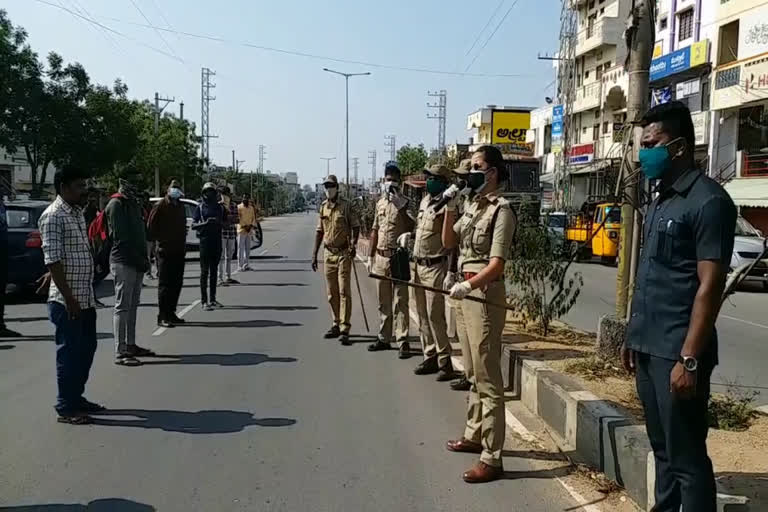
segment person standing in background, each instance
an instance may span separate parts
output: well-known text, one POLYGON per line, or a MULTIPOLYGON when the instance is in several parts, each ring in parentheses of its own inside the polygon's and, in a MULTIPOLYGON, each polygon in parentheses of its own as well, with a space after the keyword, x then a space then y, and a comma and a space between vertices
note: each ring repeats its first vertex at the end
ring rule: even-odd
POLYGON ((148 231, 146 228, 148 222, 149 214, 151 211, 152 207, 150 199, 150 195, 146 192, 142 192, 142 214, 145 226, 145 231, 147 235, 146 243, 149 266, 146 273, 146 277, 150 279, 155 279, 155 275, 153 272, 153 267, 156 263, 156 241, 150 237, 148 231))
MULTIPOLYGON (((110 268, 114 277, 115 301, 113 323, 116 352, 115 364, 126 366, 138 366, 142 363, 136 357, 153 356, 154 352, 136 345, 136 329, 137 309, 139 304, 144 275, 149 267, 146 232, 141 193, 135 185, 128 180, 120 179, 118 193, 113 195, 105 208, 105 214, 108 226, 108 232, 112 242, 110 257, 110 268)), ((133 176, 131 181, 137 181, 139 177, 133 176)))
POLYGON ((243 194, 242 200, 241 204, 237 206, 237 211, 239 218, 238 241, 238 247, 237 251, 238 257, 238 267, 240 271, 250 270, 249 262, 251 242, 250 233, 257 221, 255 208, 248 194, 243 194))
POLYGON ((21 334, 8 328, 5 324, 4 317, 6 295, 5 291, 8 272, 8 229, 6 208, 2 196, 0 196, 0 338, 17 337, 21 336, 21 334))
POLYGON ((231 284, 238 284, 238 282, 232 278, 232 259, 236 251, 236 232, 238 221, 238 207, 235 202, 231 200, 231 191, 228 186, 224 186, 220 189, 221 203, 226 213, 226 217, 222 227, 222 252, 219 267, 219 285, 224 286, 228 286, 231 284))
POLYGON ((98 192, 95 188, 91 187, 88 190, 88 201, 87 205, 84 210, 84 217, 86 224, 86 226, 90 226, 93 221, 97 217, 99 212, 98 197, 98 192))
POLYGON ((202 192, 202 201, 194 211, 192 228, 198 231, 200 242, 200 263, 201 273, 200 277, 201 299, 201 306, 206 311, 211 311, 216 307, 223 307, 216 299, 217 271, 222 249, 222 227, 226 217, 226 213, 222 205, 218 202, 217 191, 214 183, 208 182, 203 185, 202 192))
MULTIPOLYGON (((377 203, 370 244, 369 268, 374 274, 391 277, 390 259, 394 254, 397 247, 397 240, 402 234, 412 231, 414 223, 406 208, 408 200, 400 192, 401 173, 395 162, 388 162, 385 168, 385 181, 383 185, 382 196, 377 203)), ((369 351, 389 350, 393 334, 393 327, 399 350, 399 359, 412 357, 408 340, 409 322, 409 292, 407 286, 394 284, 387 280, 379 280, 377 284, 380 324, 377 341, 368 346, 369 351)))
POLYGON ((55 327, 57 398, 55 409, 58 415, 57 422, 74 425, 92 424, 90 413, 103 411, 105 407, 89 401, 83 396, 97 345, 96 318, 93 284, 94 264, 82 209, 87 198, 85 174, 76 169, 65 167, 56 171, 53 183, 58 197, 45 209, 38 222, 45 264, 49 269, 51 280, 48 293, 48 315, 55 327))
POLYGON ((177 324, 183 324, 184 320, 177 316, 176 311, 180 294, 182 289, 185 266, 186 234, 187 229, 185 208, 181 201, 183 194, 178 180, 173 180, 170 184, 165 197, 155 205, 149 216, 148 223, 148 230, 151 238, 157 243, 158 291, 158 302, 159 310, 157 320, 158 326, 167 327, 173 327, 177 324))

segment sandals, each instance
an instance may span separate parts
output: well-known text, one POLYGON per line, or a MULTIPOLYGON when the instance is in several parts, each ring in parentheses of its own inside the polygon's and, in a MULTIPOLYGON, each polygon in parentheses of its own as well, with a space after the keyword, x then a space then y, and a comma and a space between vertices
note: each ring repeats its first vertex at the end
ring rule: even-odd
POLYGON ((81 414, 60 414, 57 418, 57 422, 60 423, 72 425, 85 425, 92 424, 93 420, 90 416, 81 414))

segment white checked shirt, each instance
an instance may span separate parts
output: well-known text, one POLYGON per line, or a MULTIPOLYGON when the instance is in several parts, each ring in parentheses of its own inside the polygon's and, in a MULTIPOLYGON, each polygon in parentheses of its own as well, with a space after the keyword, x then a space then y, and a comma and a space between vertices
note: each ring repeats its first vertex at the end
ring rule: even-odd
MULTIPOLYGON (((59 262, 63 264, 65 277, 74 296, 82 309, 95 307, 95 300, 93 287, 94 265, 82 209, 68 204, 58 195, 54 202, 48 206, 41 216, 38 224, 41 234, 45 265, 49 265, 59 262)), ((48 301, 67 305, 64 297, 51 280, 48 301)))

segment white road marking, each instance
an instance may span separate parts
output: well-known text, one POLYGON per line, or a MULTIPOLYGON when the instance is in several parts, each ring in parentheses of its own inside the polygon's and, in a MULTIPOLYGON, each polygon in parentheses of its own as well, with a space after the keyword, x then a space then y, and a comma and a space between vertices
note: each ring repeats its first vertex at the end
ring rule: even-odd
MULTIPOLYGON (((196 306, 201 302, 200 299, 197 299, 180 311, 177 316, 180 318, 187 314, 189 312, 196 306)), ((165 327, 159 327, 153 332, 152 336, 158 336, 164 333, 168 329, 165 327)))
POLYGON ((258 255, 260 256, 266 254, 268 251, 268 249, 265 249, 261 251, 258 255))
POLYGON ((739 322, 750 325, 756 327, 766 329, 768 329, 768 325, 765 325, 734 317, 727 315, 725 315, 721 314, 720 316, 729 320, 739 322))
POLYGON ((569 484, 560 477, 556 477, 556 479, 571 496, 582 508, 586 512, 601 512, 601 509, 595 505, 590 505, 588 500, 586 499, 579 493, 569 484))

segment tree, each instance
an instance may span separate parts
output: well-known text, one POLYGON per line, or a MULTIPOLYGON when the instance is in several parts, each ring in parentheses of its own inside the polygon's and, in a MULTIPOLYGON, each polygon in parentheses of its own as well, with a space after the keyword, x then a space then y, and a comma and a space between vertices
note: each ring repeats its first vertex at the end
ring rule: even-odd
POLYGON ((441 164, 452 170, 457 168, 459 164, 459 161, 457 157, 457 154, 449 155, 444 154, 441 161, 440 153, 434 150, 430 155, 427 161, 426 166, 428 167, 437 164, 441 164))
POLYGON ((421 173, 425 167, 428 159, 428 156, 423 144, 416 146, 412 146, 409 144, 398 148, 396 161, 404 177, 405 176, 421 173))
POLYGON ((556 249, 556 242, 546 226, 542 225, 527 212, 531 209, 523 205, 519 210, 520 221, 518 225, 513 253, 505 268, 505 273, 509 286, 509 303, 521 312, 524 323, 538 323, 544 335, 547 335, 551 321, 568 313, 578 298, 583 281, 582 275, 578 272, 568 275, 569 264, 561 260, 556 249))

